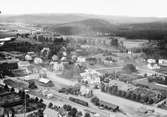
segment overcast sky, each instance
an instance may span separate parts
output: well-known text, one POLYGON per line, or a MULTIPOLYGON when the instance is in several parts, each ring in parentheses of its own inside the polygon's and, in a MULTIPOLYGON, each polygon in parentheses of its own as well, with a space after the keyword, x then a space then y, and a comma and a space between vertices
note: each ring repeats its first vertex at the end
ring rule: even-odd
POLYGON ((167 17, 167 0, 0 0, 0 9, 3 14, 23 14, 42 13, 79 13, 92 14, 109 15, 128 16, 147 17, 167 17))

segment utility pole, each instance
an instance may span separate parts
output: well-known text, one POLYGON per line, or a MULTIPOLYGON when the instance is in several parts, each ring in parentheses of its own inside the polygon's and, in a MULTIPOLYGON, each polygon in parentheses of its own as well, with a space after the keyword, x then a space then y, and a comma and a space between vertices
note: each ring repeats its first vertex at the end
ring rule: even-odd
POLYGON ((24 97, 25 98, 24 101, 25 106, 24 109, 24 117, 26 117, 26 92, 28 91, 24 89, 25 94, 24 97))

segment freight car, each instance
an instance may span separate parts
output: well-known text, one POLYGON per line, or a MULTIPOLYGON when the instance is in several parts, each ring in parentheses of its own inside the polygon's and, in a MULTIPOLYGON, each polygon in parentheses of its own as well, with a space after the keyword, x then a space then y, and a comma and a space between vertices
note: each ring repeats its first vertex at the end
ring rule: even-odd
POLYGON ((88 102, 75 98, 71 97, 69 97, 70 102, 71 101, 79 104, 87 107, 89 106, 88 102))

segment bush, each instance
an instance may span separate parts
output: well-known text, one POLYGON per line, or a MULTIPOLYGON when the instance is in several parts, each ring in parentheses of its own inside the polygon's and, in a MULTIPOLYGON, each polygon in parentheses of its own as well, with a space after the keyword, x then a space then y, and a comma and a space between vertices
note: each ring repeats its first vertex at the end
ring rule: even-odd
POLYGON ((69 105, 65 105, 67 104, 63 105, 63 108, 67 111, 71 111, 72 107, 69 105))
POLYGON ((10 90, 11 92, 15 92, 15 88, 14 90, 13 86, 10 90))
POLYGON ((48 108, 52 108, 53 107, 53 103, 49 103, 48 106, 48 108))
POLYGON ((85 113, 84 117, 91 117, 89 113, 85 113))
POLYGON ((37 87, 35 83, 36 82, 29 82, 29 84, 28 88, 33 89, 37 89, 37 87))
POLYGON ((98 97, 93 97, 91 100, 92 103, 96 105, 98 105, 100 100, 99 99, 98 97))
POLYGON ((132 64, 128 64, 123 67, 123 71, 124 71, 129 74, 136 72, 137 72, 137 71, 136 67, 132 64))

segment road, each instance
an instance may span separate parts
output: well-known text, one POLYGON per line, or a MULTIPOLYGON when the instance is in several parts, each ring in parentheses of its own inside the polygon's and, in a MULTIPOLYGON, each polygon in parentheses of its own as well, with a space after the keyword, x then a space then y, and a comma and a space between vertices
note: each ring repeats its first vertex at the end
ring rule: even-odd
POLYGON ((105 67, 99 67, 101 68, 96 68, 93 70, 111 70, 109 69, 113 70, 118 69, 122 69, 122 67, 111 67, 113 68, 105 67))

